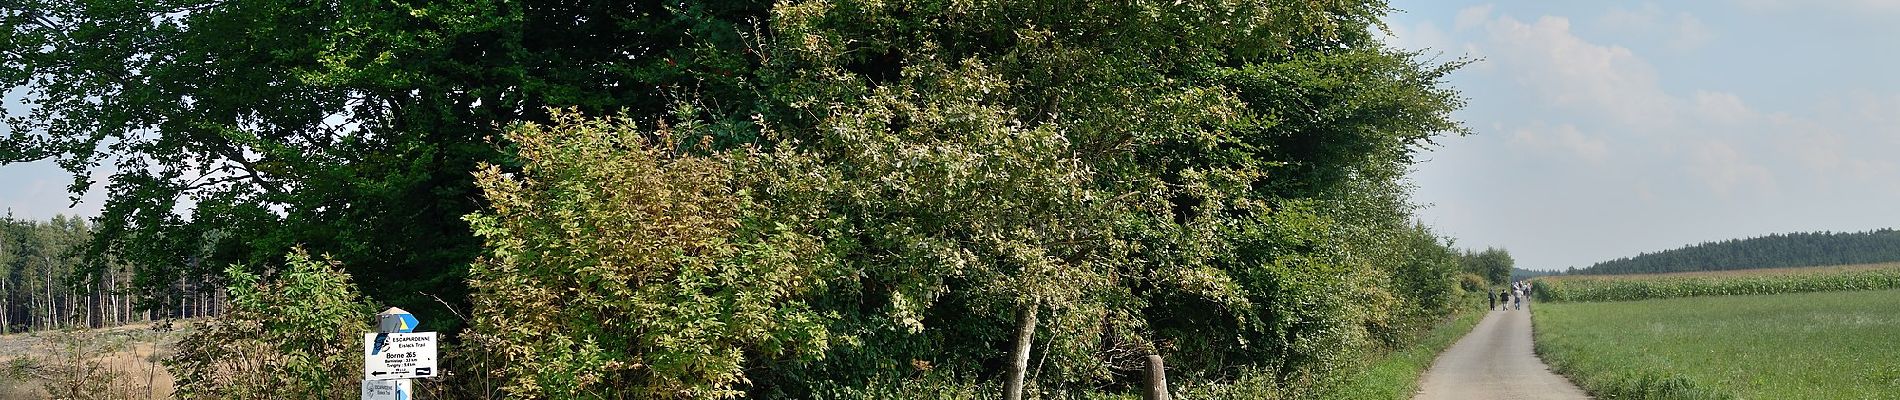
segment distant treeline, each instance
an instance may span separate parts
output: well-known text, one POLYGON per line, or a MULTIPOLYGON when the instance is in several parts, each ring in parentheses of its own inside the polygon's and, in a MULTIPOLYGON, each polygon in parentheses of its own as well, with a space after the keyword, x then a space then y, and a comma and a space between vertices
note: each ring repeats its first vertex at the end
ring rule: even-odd
POLYGON ((1572 268, 1567 274, 1619 274, 1703 271, 1874 263, 1900 261, 1900 233, 1891 228, 1870 231, 1846 233, 1828 232, 1777 234, 1760 237, 1703 243, 1682 248, 1605 261, 1582 269, 1572 268))
POLYGON ((171 277, 154 285, 151 291, 138 291, 131 267, 121 262, 88 263, 82 255, 96 228, 81 217, 55 216, 48 220, 18 219, 9 214, 0 218, 0 333, 8 333, 82 327, 105 327, 165 318, 183 318, 217 314, 225 305, 219 286, 201 277, 171 277))
POLYGON ((1534 270, 1519 268, 1511 268, 1510 277, 1511 282, 1544 276, 1558 275, 1563 273, 1562 271, 1550 270, 1534 270))

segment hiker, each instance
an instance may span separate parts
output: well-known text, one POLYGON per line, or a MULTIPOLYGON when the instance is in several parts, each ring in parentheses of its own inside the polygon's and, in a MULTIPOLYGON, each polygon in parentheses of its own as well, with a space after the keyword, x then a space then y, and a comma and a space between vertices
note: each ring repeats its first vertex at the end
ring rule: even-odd
POLYGON ((1510 300, 1509 291, 1506 289, 1501 289, 1498 295, 1504 307, 1503 310, 1508 310, 1508 305, 1510 300))
POLYGON ((1489 303, 1488 310, 1496 310, 1497 305, 1498 295, 1490 292, 1487 289, 1487 298, 1489 303))
POLYGON ((1523 290, 1519 289, 1514 292, 1515 308, 1521 310, 1524 299, 1523 290))

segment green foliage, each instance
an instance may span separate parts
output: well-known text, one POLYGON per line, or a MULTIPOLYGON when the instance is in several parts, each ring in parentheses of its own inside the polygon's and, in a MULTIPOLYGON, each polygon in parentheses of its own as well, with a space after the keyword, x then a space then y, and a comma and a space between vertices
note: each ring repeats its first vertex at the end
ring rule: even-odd
POLYGON ((1793 272, 1771 275, 1708 276, 1601 278, 1578 276, 1534 280, 1534 293, 1541 301, 1564 302, 1621 301, 1706 296, 1752 295, 1831 291, 1875 290, 1900 288, 1900 269, 1884 269, 1829 272, 1793 272))
POLYGON ((1458 281, 1460 289, 1466 293, 1486 293, 1489 289, 1489 284, 1485 278, 1469 273, 1459 274, 1458 281))
POLYGON ((112 260, 136 265, 147 306, 165 303, 170 282, 220 277, 230 264, 269 265, 296 244, 337 257, 359 277, 366 293, 407 308, 451 333, 461 324, 431 294, 458 306, 466 303, 465 272, 482 245, 460 218, 482 207, 470 172, 481 162, 512 164, 503 150, 484 141, 500 127, 519 121, 548 122, 547 106, 577 107, 595 114, 622 110, 641 117, 662 115, 676 103, 696 102, 711 119, 720 141, 744 142, 758 136, 748 117, 762 110, 755 58, 769 1, 624 2, 613 6, 556 1, 459 0, 416 2, 250 0, 246 1, 21 0, 0 9, 0 88, 16 94, 0 127, 0 164, 50 159, 72 173, 75 199, 97 180, 106 199, 89 255, 96 261, 112 260))
POLYGON ((1534 309, 1537 354, 1597 398, 1646 399, 1900 399, 1900 369, 1881 350, 1900 346, 1900 337, 1892 334, 1900 325, 1891 311, 1900 307, 1900 290, 1880 290, 1683 298, 1620 302, 1544 303, 1534 309))
POLYGON ((553 127, 525 123, 507 131, 525 165, 513 174, 490 165, 477 174, 494 212, 471 215, 468 220, 493 249, 471 272, 471 285, 476 292, 475 338, 506 360, 498 371, 512 396, 531 398, 723 398, 740 396, 747 368, 759 358, 820 356, 829 341, 822 316, 795 299, 824 284, 832 262, 820 258, 818 243, 803 230, 815 215, 779 212, 755 201, 748 189, 763 183, 752 166, 771 160, 742 151, 699 156, 680 152, 691 144, 674 141, 674 131, 640 132, 628 119, 584 120, 578 114, 562 113, 553 127))
POLYGON ((86 241, 92 236, 92 229, 83 218, 56 216, 46 221, 15 220, 10 214, 0 220, 0 316, 0 333, 81 326, 86 323, 85 316, 75 310, 78 303, 87 299, 71 295, 73 287, 84 287, 89 280, 97 279, 92 268, 79 257, 86 241))
POLYGON ((970 380, 924 370, 919 377, 888 377, 874 378, 863 384, 855 385, 841 385, 833 383, 822 383, 813 388, 811 398, 817 400, 877 400, 884 399, 951 400, 991 399, 1000 398, 1000 385, 977 383, 970 380))
MULTIPOLYGON (((557 168, 522 167, 518 191, 484 180, 497 215, 533 216, 533 224, 502 217, 471 218, 491 244, 491 258, 476 270, 479 309, 582 313, 551 293, 590 297, 598 285, 695 285, 669 275, 643 282, 609 274, 598 283, 579 280, 597 261, 561 255, 621 240, 643 250, 693 245, 699 236, 639 236, 593 227, 597 218, 623 219, 564 185, 608 192, 672 191, 679 184, 743 199, 696 202, 739 221, 716 223, 721 246, 742 247, 765 240, 744 221, 783 221, 785 234, 810 238, 812 246, 775 250, 810 263, 779 277, 715 282, 742 293, 751 285, 796 287, 735 302, 773 309, 809 309, 824 338, 772 346, 771 328, 712 338, 710 344, 749 350, 710 358, 727 367, 625 377, 631 389, 683 375, 673 396, 753 395, 804 399, 827 387, 860 387, 912 373, 920 361, 951 377, 996 377, 1018 329, 1032 331, 1030 387, 1041 396, 1077 396, 1100 387, 1128 387, 1141 355, 1163 353, 1183 380, 1223 381, 1239 368, 1260 371, 1256 387, 1278 395, 1315 389, 1366 349, 1392 345, 1443 316, 1453 304, 1457 258, 1440 237, 1412 223, 1401 176, 1413 153, 1439 135, 1462 132, 1448 114, 1462 102, 1439 81, 1460 63, 1434 65, 1383 47, 1369 33, 1386 6, 1381 2, 959 3, 793 1, 773 5, 756 48, 744 53, 760 93, 744 127, 758 130, 756 147, 728 142, 734 123, 716 111, 731 94, 706 93, 680 102, 663 119, 651 112, 653 130, 627 132, 648 145, 597 145, 604 159, 656 159, 648 170, 652 180, 611 181, 557 168), (671 182, 701 163, 723 167, 693 183, 671 182), (1036 309, 1040 321, 1025 327, 1019 314, 1036 309)), ((517 377, 546 372, 547 379, 591 385, 581 367, 613 360, 576 339, 551 339, 543 349, 509 348, 517 377), (559 365, 539 358, 580 360, 559 365)), ((587 136, 586 122, 557 124, 542 136, 587 136)), ((637 344, 667 329, 597 334, 637 344)), ((527 142, 551 139, 516 139, 528 164, 553 159, 527 142)), ((725 252, 687 251, 672 263, 714 262, 725 252)), ((546 393, 534 379, 523 378, 511 389, 530 396, 546 393)), ((502 342, 521 343, 554 334, 512 331, 502 342)), ((638 295, 599 302, 619 312, 638 295)), ((739 258, 719 268, 752 268, 758 261, 739 258)), ((485 180, 517 172, 505 165, 483 174, 485 180)))
POLYGON ((1482 251, 1475 251, 1467 250, 1460 256, 1464 272, 1477 275, 1485 278, 1493 285, 1501 285, 1511 281, 1514 268, 1514 260, 1506 249, 1488 248, 1482 251))
POLYGON ((286 255, 286 268, 267 275, 254 275, 237 266, 227 270, 232 307, 228 313, 202 323, 175 346, 179 351, 164 363, 176 378, 176 393, 183 398, 250 399, 275 398, 349 398, 359 396, 362 375, 362 335, 372 331, 369 321, 376 310, 360 296, 339 262, 328 259, 314 260, 299 248, 286 255))
POLYGON ((203 3, 35 0, 34 15, 9 10, 7 31, 25 50, 0 53, 0 84, 29 87, 26 118, 10 118, 0 162, 55 159, 82 180, 95 164, 119 166, 92 254, 134 263, 146 290, 243 262, 258 266, 299 242, 338 256, 379 300, 410 305, 427 320, 451 322, 422 293, 475 302, 476 340, 498 352, 510 395, 529 397, 809 397, 826 387, 869 388, 917 373, 918 362, 958 379, 994 379, 1018 328, 1031 332, 1032 392, 1053 398, 1132 386, 1131 366, 1146 354, 1164 354, 1183 381, 1225 385, 1237 371, 1257 371, 1236 386, 1248 397, 1300 397, 1345 370, 1363 352, 1397 345, 1453 308, 1459 264, 1443 238, 1413 223, 1404 174, 1416 152, 1463 128, 1449 115, 1464 103, 1442 80, 1464 61, 1438 64, 1375 40, 1385 1, 945 2, 839 0, 640 2, 615 7, 557 2, 446 1, 423 4, 259 1, 203 3), (171 213, 183 197, 197 204, 187 216, 171 213), (511 126, 504 141, 483 141, 500 126, 511 126), (463 270, 486 243, 486 258, 463 270))
POLYGON ((1570 272, 1574 274, 1627 274, 1733 270, 1767 268, 1878 263, 1900 261, 1900 230, 1880 229, 1863 232, 1823 232, 1779 234, 1750 238, 1701 243, 1680 248, 1601 262, 1570 272))

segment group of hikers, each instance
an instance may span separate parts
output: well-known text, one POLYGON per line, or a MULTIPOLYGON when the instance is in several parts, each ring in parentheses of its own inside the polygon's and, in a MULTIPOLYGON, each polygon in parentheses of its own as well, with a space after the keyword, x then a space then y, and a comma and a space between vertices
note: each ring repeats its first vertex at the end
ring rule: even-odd
POLYGON ((1508 289, 1501 289, 1497 294, 1486 293, 1490 303, 1489 309, 1493 310, 1505 309, 1503 310, 1517 309, 1521 310, 1529 295, 1531 295, 1532 285, 1527 281, 1512 282, 1508 289))

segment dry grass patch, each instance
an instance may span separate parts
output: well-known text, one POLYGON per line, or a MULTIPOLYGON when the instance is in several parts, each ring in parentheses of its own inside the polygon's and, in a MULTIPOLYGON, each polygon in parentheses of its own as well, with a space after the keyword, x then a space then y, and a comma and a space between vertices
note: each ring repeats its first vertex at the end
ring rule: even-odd
POLYGON ((173 345, 182 334, 170 324, 139 324, 105 329, 34 332, 0 336, 0 398, 125 399, 170 398, 173 391, 173 380, 161 361, 171 354, 173 345))

